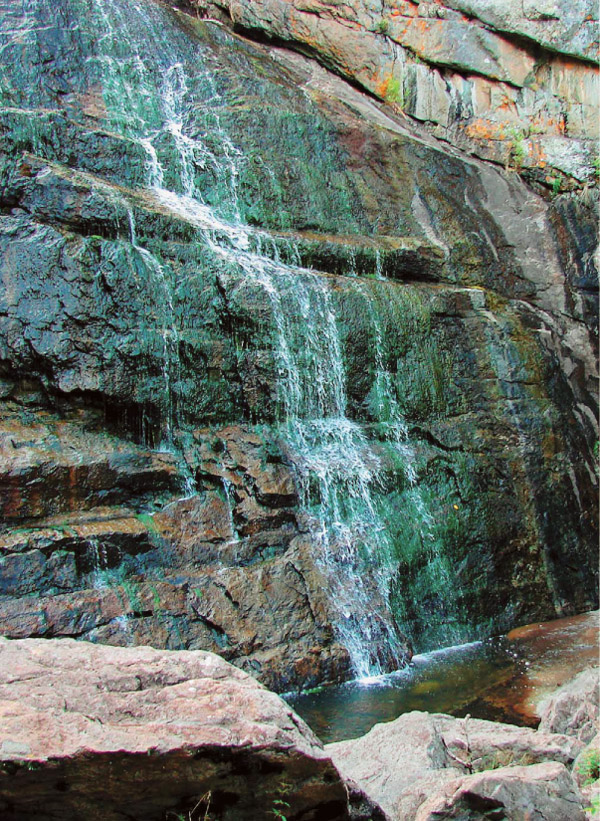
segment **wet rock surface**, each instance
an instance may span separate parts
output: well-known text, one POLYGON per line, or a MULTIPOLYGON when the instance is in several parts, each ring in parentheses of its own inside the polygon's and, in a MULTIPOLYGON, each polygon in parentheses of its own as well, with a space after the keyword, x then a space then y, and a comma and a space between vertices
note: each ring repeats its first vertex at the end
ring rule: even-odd
POLYGON ((217 819, 265 819, 278 808, 290 819, 383 819, 382 812, 353 785, 348 790, 317 738, 283 701, 247 675, 211 653, 158 651, 150 648, 113 648, 96 646, 86 642, 0 639, 0 810, 5 821, 96 818, 161 820, 172 815, 201 812, 217 819))
POLYGON ((505 631, 516 624, 589 609, 596 603, 597 479, 593 452, 597 398, 594 260, 595 192, 562 194, 549 205, 512 174, 461 154, 310 61, 273 45, 258 44, 159 4, 91 3, 70 0, 58 9, 44 1, 28 12, 7 1, 4 11, 0 151, 0 341, 2 422, 0 610, 5 636, 82 637, 100 642, 214 650, 280 691, 350 678, 361 670, 398 668, 414 648, 424 649, 505 631))

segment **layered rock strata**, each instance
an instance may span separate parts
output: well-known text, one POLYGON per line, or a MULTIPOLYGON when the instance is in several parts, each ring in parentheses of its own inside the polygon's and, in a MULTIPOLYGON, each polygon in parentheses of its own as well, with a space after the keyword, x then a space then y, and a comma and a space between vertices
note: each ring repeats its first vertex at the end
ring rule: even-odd
POLYGON ((302 56, 249 40, 150 0, 135 7, 120 0, 37 4, 29 10, 6 0, 3 10, 0 118, 0 277, 1 454, 0 612, 3 634, 15 638, 68 636, 116 644, 214 650, 280 691, 397 667, 411 652, 504 631, 517 624, 590 609, 596 603, 596 316, 594 191, 542 200, 515 175, 459 153, 302 56))
POLYGON ((248 3, 238 0, 193 0, 188 4, 205 14, 224 9, 228 22, 253 34, 259 32, 315 56, 323 63, 426 126, 435 135, 478 156, 516 169, 530 180, 556 192, 593 181, 597 173, 597 150, 600 89, 598 81, 598 10, 594 2, 529 2, 516 5, 510 2, 390 0, 348 2, 264 0, 248 3))

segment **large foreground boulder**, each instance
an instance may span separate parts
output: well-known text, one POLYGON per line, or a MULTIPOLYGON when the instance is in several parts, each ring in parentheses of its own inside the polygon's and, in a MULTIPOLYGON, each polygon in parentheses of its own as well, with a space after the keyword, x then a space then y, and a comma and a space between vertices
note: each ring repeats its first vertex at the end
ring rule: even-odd
POLYGON ((383 814, 353 788, 348 789, 317 738, 283 701, 246 674, 211 653, 159 651, 147 647, 118 648, 68 640, 0 640, 0 817, 5 821, 78 821, 82 819, 162 821, 166 818, 251 820, 281 816, 290 820, 383 818, 383 814))
MULTIPOLYGON (((446 784, 482 771, 514 768, 529 770, 526 765, 536 765, 545 762, 558 762, 563 768, 571 765, 583 746, 580 741, 568 736, 546 733, 506 724, 474 719, 456 719, 451 716, 414 711, 401 716, 394 721, 377 725, 362 738, 327 745, 326 749, 343 776, 354 779, 392 818, 405 820, 414 818, 421 805, 430 797, 439 793, 446 784)), ((577 790, 573 782, 569 789, 577 790)))

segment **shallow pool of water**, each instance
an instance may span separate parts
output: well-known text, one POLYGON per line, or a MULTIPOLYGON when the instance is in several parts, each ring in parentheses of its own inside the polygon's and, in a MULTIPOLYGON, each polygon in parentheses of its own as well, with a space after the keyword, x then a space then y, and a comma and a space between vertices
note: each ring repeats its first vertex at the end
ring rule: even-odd
POLYGON ((297 695, 289 695, 285 698, 325 743, 364 735, 375 723, 392 720, 405 712, 420 710, 509 722, 522 725, 537 726, 536 706, 539 699, 583 669, 598 663, 598 611, 587 614, 520 628, 502 637, 440 650, 416 656, 405 669, 374 679, 354 682, 297 695))

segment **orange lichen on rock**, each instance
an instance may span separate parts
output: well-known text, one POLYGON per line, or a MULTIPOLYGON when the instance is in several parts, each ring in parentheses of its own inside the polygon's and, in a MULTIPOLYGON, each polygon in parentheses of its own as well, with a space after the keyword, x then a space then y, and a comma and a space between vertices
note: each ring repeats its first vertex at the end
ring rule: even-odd
POLYGON ((393 75, 392 76, 391 72, 384 76, 380 81, 375 80, 374 93, 382 99, 385 99, 388 91, 389 85, 393 75))
POLYGON ((540 140, 532 139, 528 141, 528 162, 527 164, 533 167, 545 168, 547 164, 547 158, 542 145, 539 141, 540 140))
POLYGON ((485 140, 502 140, 506 139, 505 128, 505 123, 498 123, 488 119, 478 118, 466 126, 464 130, 465 134, 472 139, 485 140))

